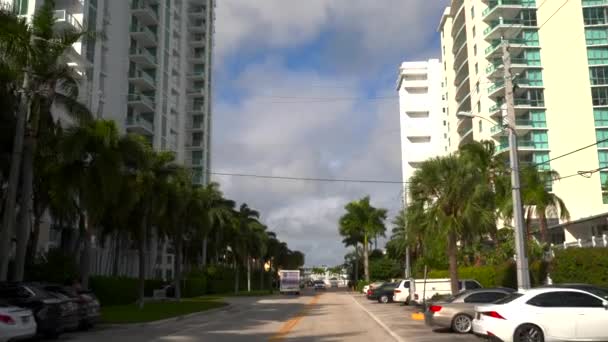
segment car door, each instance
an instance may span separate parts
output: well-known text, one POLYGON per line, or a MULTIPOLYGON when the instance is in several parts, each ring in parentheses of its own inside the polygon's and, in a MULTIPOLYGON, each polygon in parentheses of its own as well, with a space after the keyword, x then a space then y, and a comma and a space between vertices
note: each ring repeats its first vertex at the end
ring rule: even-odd
POLYGON ((604 305, 604 301, 594 296, 581 292, 572 292, 570 295, 578 306, 577 309, 578 315, 576 318, 576 333, 574 338, 582 340, 607 341, 608 339, 608 310, 604 305))
POLYGON ((527 314, 525 320, 529 323, 533 323, 540 326, 543 330, 547 339, 571 340, 576 332, 576 320, 579 313, 575 307, 575 303, 569 295, 570 291, 554 291, 542 293, 532 298, 526 303, 529 307, 521 314, 527 314))

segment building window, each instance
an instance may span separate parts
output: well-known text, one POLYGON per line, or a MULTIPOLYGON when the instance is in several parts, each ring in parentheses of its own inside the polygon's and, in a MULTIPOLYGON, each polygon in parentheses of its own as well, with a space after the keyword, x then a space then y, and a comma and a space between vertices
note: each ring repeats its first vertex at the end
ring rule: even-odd
POLYGON ((171 265, 173 262, 173 256, 171 255, 167 255, 167 264, 171 265))
POLYGON ((474 18, 475 17, 475 13, 474 6, 472 6, 471 9, 471 18, 474 18))
POLYGON ((480 101, 477 101, 477 112, 480 113, 481 113, 481 106, 480 101))
POLYGON ((478 55, 477 54, 477 45, 475 44, 473 48, 474 56, 478 55))
POLYGON ((480 89, 480 84, 479 80, 476 84, 476 93, 479 93, 480 89))
POLYGON ((475 26, 473 26, 472 31, 472 36, 475 37, 476 37, 476 30, 475 26))
POLYGON ((607 85, 608 83, 608 67, 593 67, 589 69, 590 77, 590 81, 592 85, 607 85))
POLYGON ((606 16, 604 7, 593 7, 589 8, 583 8, 584 20, 585 25, 597 25, 606 24, 606 16))
POLYGON ((608 88, 604 87, 600 88, 594 88, 592 89, 592 93, 593 105, 596 106, 608 106, 608 88))
MULTIPOLYGON (((603 141, 608 139, 608 129, 596 129, 596 141, 603 141)), ((599 143, 598 146, 600 148, 604 148, 608 147, 608 142, 601 142, 603 143, 599 143)))
POLYGON ((594 111, 595 126, 598 127, 608 126, 608 109, 603 109, 596 108, 594 111))
POLYGON ((446 120, 443 120, 443 126, 446 126, 447 124, 446 120))
POLYGON ((604 47, 599 47, 601 48, 589 48, 587 51, 589 65, 608 64, 608 48, 604 47))
POLYGON ((475 74, 477 75, 479 70, 478 67, 478 63, 475 63, 475 74))
POLYGON ((483 130, 483 122, 480 120, 478 123, 479 128, 479 132, 482 132, 483 130))
POLYGON ((443 48, 443 54, 445 57, 445 46, 443 46, 442 50, 443 48))
POLYGON ((604 28, 586 28, 585 31, 586 43, 587 45, 591 45, 606 44, 608 41, 608 31, 604 28))
POLYGON ((415 144, 420 143, 428 143, 431 141, 431 137, 429 136, 410 136, 406 138, 410 141, 410 142, 415 144))

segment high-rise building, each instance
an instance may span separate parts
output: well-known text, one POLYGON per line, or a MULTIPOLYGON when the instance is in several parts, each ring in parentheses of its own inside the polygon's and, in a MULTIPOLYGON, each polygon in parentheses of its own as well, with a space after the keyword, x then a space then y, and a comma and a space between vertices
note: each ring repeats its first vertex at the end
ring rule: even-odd
MULTIPOLYGON (((441 19, 440 26, 442 57, 444 74, 443 93, 447 100, 445 117, 449 124, 448 149, 452 151, 472 140, 493 140, 496 144, 496 153, 508 160, 508 143, 503 106, 505 97, 502 40, 508 41, 508 52, 512 60, 511 72, 513 76, 516 120, 514 124, 519 138, 518 149, 522 166, 531 165, 543 170, 556 170, 562 177, 573 176, 552 182, 550 190, 564 200, 574 221, 596 216, 608 212, 608 169, 600 172, 600 168, 608 166, 608 143, 602 143, 554 160, 552 159, 608 137, 608 66, 608 17, 606 1, 590 0, 576 0, 567 2, 528 0, 452 0, 441 19), (475 118, 463 118, 456 115, 461 112, 472 114, 475 118), (584 177, 578 175, 579 171, 599 171, 583 173, 584 177)), ((608 230, 605 220, 595 227, 587 227, 578 231, 566 230, 565 235, 553 234, 554 242, 569 241, 601 235, 608 230)), ((558 223, 557 218, 551 218, 550 224, 558 223)))
MULTIPOLYGON (((56 9, 55 16, 59 25, 70 25, 76 28, 98 33, 96 37, 75 45, 67 54, 70 64, 82 72, 81 99, 98 117, 115 120, 123 132, 137 133, 145 136, 155 149, 176 152, 177 160, 192 169, 194 183, 205 184, 209 181, 208 171, 211 160, 211 80, 215 0, 120 0, 55 0, 56 9)), ((0 0, 14 6, 20 15, 31 16, 43 0, 0 0)))
POLYGON ((444 116, 442 112, 443 108, 441 94, 442 71, 440 61, 435 58, 427 61, 413 62, 403 62, 400 68, 397 86, 400 102, 400 120, 401 136, 403 181, 407 182, 421 162, 444 153, 446 148, 444 143, 447 130, 444 116))

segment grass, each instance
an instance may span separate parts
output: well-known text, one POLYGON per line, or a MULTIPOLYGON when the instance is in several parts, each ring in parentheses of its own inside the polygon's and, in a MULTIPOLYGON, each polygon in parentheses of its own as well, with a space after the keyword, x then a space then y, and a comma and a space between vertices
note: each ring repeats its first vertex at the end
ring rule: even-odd
POLYGON ((119 306, 110 306, 101 308, 102 322, 107 323, 120 324, 150 322, 209 310, 222 307, 228 304, 223 302, 206 298, 199 298, 197 299, 185 299, 180 302, 165 301, 151 302, 147 302, 143 310, 139 309, 136 304, 119 306))

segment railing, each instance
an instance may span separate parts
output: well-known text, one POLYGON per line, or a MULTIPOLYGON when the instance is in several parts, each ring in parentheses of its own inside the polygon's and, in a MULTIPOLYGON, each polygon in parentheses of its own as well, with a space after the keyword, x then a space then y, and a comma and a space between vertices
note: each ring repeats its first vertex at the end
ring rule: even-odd
POLYGON ((537 87, 542 87, 543 85, 543 81, 541 80, 534 80, 523 78, 517 78, 514 82, 515 84, 520 86, 537 87))
POLYGON ((608 248, 608 235, 604 234, 601 236, 593 236, 589 239, 584 240, 579 238, 576 241, 567 243, 565 242, 562 244, 551 244, 551 256, 554 256, 553 250, 559 250, 571 248, 608 248))
POLYGON ((483 18, 484 17, 491 12, 498 6, 511 5, 526 7, 535 7, 535 4, 527 2, 525 3, 520 0, 496 0, 494 1, 490 1, 489 3, 489 7, 485 10, 482 13, 483 18))
MULTIPOLYGON (((521 45, 530 46, 532 47, 539 46, 539 41, 537 40, 531 40, 519 38, 515 38, 511 39, 508 39, 508 43, 511 45, 521 45)), ((502 42, 502 40, 498 39, 491 41, 491 45, 487 48, 485 50, 486 55, 489 54, 497 49, 501 46, 502 42)))
POLYGON ((502 25, 523 25, 526 23, 522 20, 518 19, 505 19, 501 18, 501 19, 493 21, 490 23, 489 27, 484 30, 484 35, 486 35, 494 30, 497 26, 502 25))
POLYGON ((144 0, 135 0, 137 1, 133 1, 131 8, 133 10, 147 10, 151 12, 155 18, 158 18, 158 8, 153 8, 149 2, 144 0))
POLYGON ((128 97, 128 101, 131 102, 142 102, 147 104, 151 107, 154 107, 154 100, 152 99, 148 96, 141 94, 129 94, 128 97))
POLYGON ((157 37, 156 33, 146 26, 140 25, 142 26, 139 26, 132 24, 130 30, 130 31, 134 33, 139 32, 143 32, 147 33, 151 35, 156 39, 157 37))
POLYGON ((54 18, 56 22, 64 22, 68 23, 78 29, 82 29, 82 26, 80 22, 71 14, 66 10, 55 10, 53 14, 54 18))
POLYGON ((583 0, 582 3, 582 5, 583 7, 588 6, 595 6, 608 5, 608 0, 583 0))
POLYGON ((156 81, 155 78, 147 73, 140 70, 136 70, 135 72, 131 72, 129 76, 132 78, 143 78, 147 80, 149 82, 153 84, 155 84, 156 81))
POLYGON ((498 81, 493 84, 493 85, 488 88, 488 93, 491 93, 496 90, 500 89, 504 87, 505 83, 504 81, 498 81))
POLYGON ((146 49, 140 48, 136 48, 132 47, 130 50, 130 54, 135 55, 143 55, 151 59, 155 64, 157 61, 156 56, 154 55, 146 49))
POLYGON ((127 118, 126 122, 128 126, 139 126, 144 128, 151 132, 154 132, 154 124, 138 116, 131 117, 127 117, 127 118))
MULTIPOLYGON (((519 140, 517 144, 518 148, 529 148, 536 149, 537 147, 535 142, 534 141, 526 140, 519 140)), ((497 151, 500 152, 505 151, 503 150, 509 149, 509 143, 503 143, 501 142, 498 147, 497 151)))
MULTIPOLYGON (((538 60, 533 60, 522 58, 512 58, 511 61, 512 64, 531 66, 540 66, 542 61, 538 60)), ((490 74, 497 70, 498 69, 503 67, 503 63, 502 59, 495 59, 493 63, 486 68, 486 74, 490 74)))

